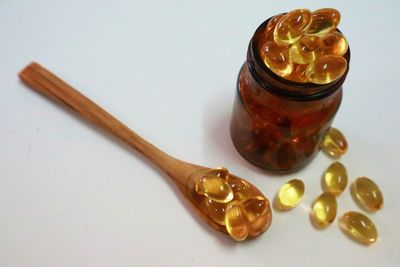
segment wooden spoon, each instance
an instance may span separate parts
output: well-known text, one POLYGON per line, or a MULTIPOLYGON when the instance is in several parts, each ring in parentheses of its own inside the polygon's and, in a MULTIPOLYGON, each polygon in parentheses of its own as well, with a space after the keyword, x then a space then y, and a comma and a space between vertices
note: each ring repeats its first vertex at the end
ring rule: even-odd
MULTIPOLYGON (((20 79, 31 88, 39 92, 57 102, 65 105, 85 118, 93 123, 110 132, 124 141, 151 161, 167 174, 177 186, 188 201, 193 209, 203 221, 219 231, 227 233, 226 227, 216 223, 197 205, 193 201, 188 190, 189 178, 207 171, 211 169, 179 160, 168 155, 142 138, 106 111, 46 69, 37 63, 33 62, 23 69, 19 74, 20 79)), ((266 226, 264 231, 269 227, 270 219, 266 226)), ((263 195, 256 189, 255 189, 259 195, 263 195)))

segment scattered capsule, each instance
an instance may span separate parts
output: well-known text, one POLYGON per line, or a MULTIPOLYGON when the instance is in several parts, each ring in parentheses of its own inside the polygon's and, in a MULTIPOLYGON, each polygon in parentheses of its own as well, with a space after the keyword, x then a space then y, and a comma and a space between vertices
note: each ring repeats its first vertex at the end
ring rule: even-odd
POLYGON ((304 192, 304 184, 301 180, 297 179, 294 179, 287 182, 281 186, 275 199, 274 205, 276 209, 281 210, 287 210, 295 207, 301 200, 303 196, 304 192))
POLYGON ((227 204, 226 203, 222 203, 216 202, 208 198, 206 198, 204 199, 206 208, 208 212, 209 217, 215 222, 221 225, 225 225, 225 213, 227 204))
POLYGON ((339 162, 333 162, 327 169, 324 173, 323 175, 322 184, 323 189, 325 192, 329 192, 335 195, 336 196, 340 195, 344 190, 346 187, 348 182, 348 178, 347 171, 344 165, 339 162))
POLYGON ((275 16, 269 20, 269 21, 266 27, 264 32, 264 36, 265 40, 269 41, 273 41, 273 36, 274 30, 278 22, 284 15, 285 14, 281 14, 276 16, 275 16))
POLYGON ((232 189, 234 194, 234 199, 237 200, 242 200, 246 199, 249 195, 250 191, 250 187, 248 183, 242 179, 231 176, 229 176, 227 180, 228 183, 232 189))
POLYGON ((383 196, 378 186, 372 180, 365 177, 359 177, 354 181, 352 185, 351 192, 353 197, 359 205, 367 210, 372 211, 376 211, 382 208, 383 204, 383 196))
POLYGON ((226 203, 232 200, 234 195, 232 189, 227 182, 223 179, 219 177, 213 175, 205 174, 195 185, 195 190, 198 194, 203 195, 212 200, 218 202, 222 203, 226 203))
POLYGON ((344 214, 340 222, 340 226, 343 231, 350 237, 355 240, 359 242, 367 245, 376 242, 378 237, 378 233, 376 228, 373 222, 366 216, 358 212, 353 211, 349 211, 344 214))
POLYGON ((231 237, 236 240, 239 241, 245 240, 249 234, 250 230, 249 221, 244 206, 240 202, 236 201, 231 201, 227 206, 225 216, 225 222, 226 228, 231 237))
POLYGON ((337 29, 336 28, 340 21, 340 14, 337 10, 330 8, 323 8, 325 9, 320 9, 313 12, 311 16, 312 20, 311 24, 308 29, 306 33, 309 34, 318 35, 322 35, 327 33, 335 29, 337 29))
POLYGON ((311 23, 311 14, 310 10, 306 9, 297 9, 288 13, 281 18, 278 22, 274 30, 273 38, 276 44, 281 45, 286 45, 291 44, 297 41, 301 36, 303 34, 307 31, 311 23))
POLYGON ((270 205, 268 200, 261 196, 258 196, 247 199, 243 204, 245 208, 249 222, 250 230, 249 236, 256 236, 265 231, 271 224, 272 216, 270 205))
POLYGON ((294 82, 304 83, 308 82, 308 80, 306 74, 307 65, 299 64, 293 64, 293 70, 291 74, 289 76, 285 77, 287 79, 294 82))
POLYGON ((306 74, 308 79, 311 83, 320 84, 326 84, 331 82, 341 77, 345 73, 347 66, 347 62, 345 58, 332 55, 327 55, 316 59, 316 60, 307 66, 306 74))
POLYGON ((348 144, 345 137, 344 136, 338 129, 332 127, 328 129, 328 130, 321 145, 321 148, 332 157, 339 157, 347 152, 348 148, 348 144))
POLYGON ((323 193, 313 202, 312 207, 311 214, 311 218, 315 226, 322 228, 326 227, 331 224, 334 220, 336 216, 337 212, 337 202, 335 197, 332 193, 326 192, 324 193, 323 193))
POLYGON ((318 49, 322 47, 322 42, 320 37, 316 36, 303 35, 299 40, 292 44, 292 45, 289 50, 289 55, 292 62, 299 64, 308 64, 312 62, 316 59, 317 51, 318 49))
POLYGON ((282 77, 289 75, 293 71, 293 66, 292 62, 289 57, 289 53, 287 49, 278 45, 272 41, 267 41, 261 48, 260 55, 264 62, 267 67, 276 74, 282 77))
POLYGON ((338 32, 333 32, 325 35, 321 37, 321 48, 322 49, 318 50, 318 54, 322 56, 325 55, 331 55, 342 56, 347 52, 348 48, 348 43, 344 36, 338 32))

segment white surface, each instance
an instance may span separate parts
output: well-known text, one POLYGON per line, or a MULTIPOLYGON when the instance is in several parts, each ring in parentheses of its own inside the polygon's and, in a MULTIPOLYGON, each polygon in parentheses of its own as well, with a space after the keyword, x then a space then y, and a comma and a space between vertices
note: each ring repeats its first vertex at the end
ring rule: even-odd
MULTIPOLYGON (((0 2, 0 161, 0 267, 94 266, 297 266, 399 266, 400 172, 400 121, 399 117, 400 91, 399 24, 400 1, 300 1, 186 1, 170 0, 124 1, 72 0, 8 1, 0 2), (352 49, 351 71, 345 84, 343 104, 333 124, 346 134, 351 149, 341 160, 348 168, 351 181, 361 175, 372 177, 380 186, 385 196, 384 210, 369 215, 378 227, 380 238, 376 244, 366 247, 349 240, 338 228, 337 221, 326 230, 318 231, 311 226, 308 215, 310 203, 321 192, 320 175, 332 160, 321 154, 302 172, 282 177, 271 177, 244 161, 233 148, 228 133, 228 126, 235 89, 236 75, 245 58, 248 41, 260 23, 271 15, 304 6, 309 8, 334 7, 342 12, 341 30, 346 34, 352 49), (299 177, 305 180, 306 193, 302 205, 287 213, 274 213, 273 224, 268 232, 258 239, 243 243, 236 243, 199 222, 187 209, 166 176, 120 142, 23 86, 17 79, 17 73, 32 60, 38 61, 98 103, 144 137, 170 154, 187 161, 207 166, 223 165, 254 183, 271 199, 280 185, 290 178, 299 177)), ((346 190, 339 198, 339 215, 348 210, 359 210, 346 190)))

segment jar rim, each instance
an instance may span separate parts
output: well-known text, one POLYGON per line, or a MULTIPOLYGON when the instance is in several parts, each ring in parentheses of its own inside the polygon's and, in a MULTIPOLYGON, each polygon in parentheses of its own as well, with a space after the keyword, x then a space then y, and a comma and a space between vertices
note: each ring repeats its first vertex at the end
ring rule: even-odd
MULTIPOLYGON (((338 79, 327 84, 300 83, 291 81, 279 76, 273 72, 265 65, 258 52, 257 45, 259 37, 268 23, 273 17, 271 17, 263 22, 256 30, 249 44, 247 56, 247 62, 249 70, 253 77, 261 86, 261 87, 270 92, 291 100, 302 101, 318 100, 326 97, 332 94, 341 87, 345 80, 349 71, 350 55, 350 46, 343 57, 347 60, 347 67, 345 73, 338 79)), ((340 33, 342 32, 337 29, 340 33)))

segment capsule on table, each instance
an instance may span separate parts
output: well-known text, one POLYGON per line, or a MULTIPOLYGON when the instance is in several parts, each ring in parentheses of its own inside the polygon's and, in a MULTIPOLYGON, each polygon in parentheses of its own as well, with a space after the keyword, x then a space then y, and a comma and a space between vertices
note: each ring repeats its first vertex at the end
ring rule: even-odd
POLYGON ((319 227, 320 228, 326 227, 331 224, 334 220, 336 216, 337 212, 337 202, 335 197, 332 193, 326 192, 322 194, 313 202, 312 207, 311 214, 311 218, 315 226, 319 227))
POLYGON ((246 239, 249 234, 250 230, 249 221, 244 206, 238 201, 231 201, 227 206, 225 216, 225 222, 226 228, 230 236, 234 239, 238 241, 242 241, 246 239))
POLYGON ((383 196, 378 186, 372 180, 365 177, 358 177, 353 183, 351 187, 351 193, 353 197, 360 206, 367 210, 372 211, 376 211, 382 208, 383 204, 383 196))
POLYGON ((347 185, 348 181, 348 178, 347 171, 344 165, 339 162, 333 162, 327 169, 324 173, 322 183, 323 190, 326 192, 330 192, 336 196, 340 195, 345 189, 347 185))
POLYGON ((289 57, 289 53, 287 48, 279 46, 272 41, 268 41, 261 46, 260 53, 261 58, 265 64, 271 71, 280 76, 284 77, 288 75, 292 72, 293 68, 293 64, 289 57))
POLYGON ((274 205, 274 207, 278 210, 288 210, 294 208, 301 200, 304 194, 304 184, 301 180, 297 179, 294 179, 287 182, 281 186, 275 198, 274 205))
POLYGON ((208 198, 206 198, 204 199, 206 208, 208 213, 208 216, 215 222, 221 225, 225 225, 225 213, 227 204, 226 203, 222 203, 216 202, 208 198))
POLYGON ((356 241, 367 245, 376 242, 378 237, 378 233, 375 224, 366 216, 358 212, 350 211, 345 213, 341 219, 340 224, 341 229, 350 237, 356 241))
POLYGON ((308 34, 319 35, 323 35, 334 30, 336 28, 340 21, 340 13, 336 9, 328 8, 325 8, 314 11, 311 16, 312 20, 310 27, 308 28, 306 33, 308 34))
POLYGON ((299 64, 308 64, 312 62, 316 59, 317 52, 322 46, 322 42, 320 37, 316 36, 312 36, 304 35, 299 40, 292 44, 289 51, 289 55, 292 62, 299 64))
POLYGON ((281 46, 288 45, 293 43, 297 41, 301 36, 303 34, 307 31, 311 23, 311 14, 310 10, 306 9, 296 9, 284 15, 278 22, 274 30, 273 37, 275 43, 281 46))
POLYGON ((270 19, 265 29, 264 33, 264 37, 263 39, 267 41, 273 41, 273 36, 274 30, 278 22, 284 15, 285 14, 279 14, 281 15, 277 15, 270 19))
POLYGON ((212 200, 218 202, 222 203, 226 203, 232 200, 234 195, 232 189, 227 182, 223 179, 217 176, 207 174, 203 176, 195 185, 195 190, 198 194, 203 195, 212 200))
POLYGON ((348 48, 348 43, 344 36, 338 32, 335 31, 327 34, 321 37, 321 49, 318 50, 318 55, 322 56, 325 55, 331 55, 342 56, 347 52, 348 48))
POLYGON ((341 156, 347 152, 348 148, 348 144, 346 139, 342 133, 337 129, 332 127, 330 127, 327 132, 322 143, 321 142, 321 147, 325 152, 331 156, 336 158, 341 156))
POLYGON ((235 200, 243 200, 247 198, 249 196, 250 192, 250 185, 245 181, 243 179, 237 178, 233 176, 229 176, 227 179, 228 184, 229 184, 233 191, 235 200))
POLYGON ((303 83, 307 83, 308 81, 306 74, 307 65, 299 64, 293 64, 293 70, 291 74, 288 76, 284 78, 286 79, 294 82, 303 83))
POLYGON ((340 78, 345 72, 347 68, 347 61, 345 58, 333 55, 326 55, 316 59, 315 61, 308 65, 306 73, 308 79, 311 83, 320 84, 326 84, 336 80, 340 78))
POLYGON ((256 236, 265 231, 271 225, 272 215, 270 205, 268 200, 261 196, 258 196, 247 199, 243 204, 245 208, 249 222, 250 230, 249 236, 256 236))

